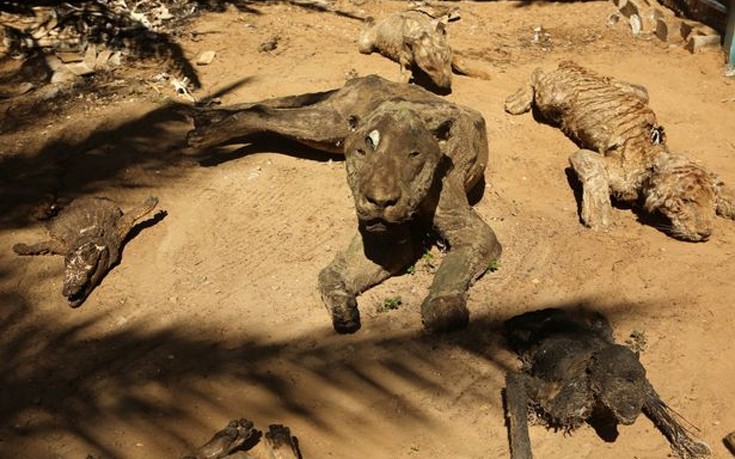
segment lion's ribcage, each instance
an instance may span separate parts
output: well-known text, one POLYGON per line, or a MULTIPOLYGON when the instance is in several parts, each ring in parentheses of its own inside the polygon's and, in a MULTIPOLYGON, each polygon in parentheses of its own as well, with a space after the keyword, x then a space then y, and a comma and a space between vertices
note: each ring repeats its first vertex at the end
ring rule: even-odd
POLYGON ((603 153, 637 136, 649 136, 651 130, 656 124, 654 113, 638 96, 615 85, 605 78, 576 71, 559 70, 545 75, 536 85, 535 104, 544 115, 559 123, 564 132, 583 147, 603 153))

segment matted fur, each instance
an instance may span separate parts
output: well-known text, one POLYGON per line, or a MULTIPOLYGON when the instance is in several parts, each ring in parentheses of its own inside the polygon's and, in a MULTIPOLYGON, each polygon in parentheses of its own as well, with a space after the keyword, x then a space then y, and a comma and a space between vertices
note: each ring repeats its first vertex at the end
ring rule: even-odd
POLYGON ((586 225, 595 228, 609 227, 611 210, 610 195, 619 200, 631 202, 643 201, 645 211, 663 213, 671 222, 664 227, 672 236, 689 241, 705 241, 712 233, 714 219, 717 214, 731 219, 735 216, 733 195, 718 178, 684 156, 671 153, 665 143, 664 133, 648 103, 648 94, 644 87, 605 77, 571 62, 562 62, 555 71, 544 73, 540 68, 533 72, 529 85, 521 89, 506 100, 505 109, 512 114, 521 114, 533 108, 547 121, 557 126, 583 149, 570 156, 570 164, 582 182, 583 190, 581 218, 586 225))

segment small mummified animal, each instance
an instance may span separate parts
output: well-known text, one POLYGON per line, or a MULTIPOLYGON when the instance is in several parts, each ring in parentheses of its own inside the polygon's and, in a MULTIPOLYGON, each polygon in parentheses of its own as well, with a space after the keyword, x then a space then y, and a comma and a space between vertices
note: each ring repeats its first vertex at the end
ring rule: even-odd
POLYGON ((364 54, 378 53, 400 64, 402 82, 408 82, 412 76, 414 81, 420 81, 422 76, 427 76, 436 87, 442 90, 451 89, 452 72, 484 79, 489 79, 488 73, 470 64, 453 50, 447 42, 446 22, 451 15, 435 17, 426 11, 417 9, 391 14, 377 22, 371 17, 367 19, 358 39, 359 51, 364 54))
POLYGON ((548 122, 559 127, 571 139, 583 148, 569 157, 570 165, 582 183, 583 193, 580 215, 582 222, 593 229, 609 227, 612 210, 610 195, 620 201, 634 203, 642 200, 645 211, 660 213, 671 222, 661 227, 674 237, 690 241, 704 241, 710 237, 716 215, 735 220, 735 196, 716 175, 710 173, 686 157, 671 152, 666 145, 664 133, 648 103, 648 94, 644 87, 605 77, 571 62, 561 62, 556 70, 545 73, 540 69, 533 71, 529 84, 508 98, 505 103, 505 110, 512 114, 521 114, 533 108, 548 122))
POLYGON ((275 424, 269 426, 269 430, 264 436, 266 441, 260 442, 262 433, 254 427, 254 422, 244 419, 230 421, 225 428, 215 433, 209 441, 194 451, 182 457, 182 459, 221 459, 239 452, 244 452, 237 455, 238 458, 247 459, 302 459, 297 439, 291 435, 290 429, 286 426, 275 424))
POLYGON ((522 314, 505 322, 505 332, 510 346, 520 357, 523 364, 521 372, 510 372, 506 378, 505 398, 512 459, 530 459, 532 455, 527 422, 530 407, 541 422, 548 427, 568 432, 593 419, 606 420, 625 425, 633 424, 640 413, 645 413, 669 441, 672 449, 683 459, 699 458, 710 455, 710 448, 703 442, 692 438, 690 432, 678 422, 676 413, 663 402, 646 377, 646 371, 640 362, 636 353, 628 347, 615 343, 609 321, 599 313, 574 313, 558 309, 546 309, 522 314))
POLYGON ((79 307, 95 287, 99 285, 106 273, 119 262, 124 242, 138 220, 152 211, 158 203, 158 199, 150 196, 142 205, 124 213, 112 200, 100 197, 76 199, 47 225, 50 240, 28 245, 21 243, 13 245, 13 250, 19 255, 62 255, 66 258, 62 293, 72 307, 79 307))

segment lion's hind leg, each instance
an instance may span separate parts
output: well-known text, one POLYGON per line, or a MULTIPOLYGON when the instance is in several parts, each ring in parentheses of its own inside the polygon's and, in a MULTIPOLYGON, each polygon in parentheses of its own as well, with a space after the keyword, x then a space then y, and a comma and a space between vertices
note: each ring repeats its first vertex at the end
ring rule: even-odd
POLYGON ((603 156, 593 151, 582 149, 570 156, 569 161, 582 184, 583 192, 580 214, 580 218, 585 225, 594 229, 603 229, 609 227, 612 211, 612 207, 610 199, 610 186, 608 174, 603 156))
POLYGON ((341 142, 349 132, 349 125, 339 112, 327 104, 316 104, 311 106, 291 108, 276 108, 256 104, 248 108, 235 112, 213 122, 199 125, 187 134, 187 141, 190 146, 198 148, 205 148, 234 142, 243 137, 259 133, 272 133, 333 153, 342 153, 341 142))
POLYGON ((60 241, 54 240, 49 240, 29 245, 22 243, 15 244, 12 248, 15 253, 19 255, 65 255, 66 249, 60 241))

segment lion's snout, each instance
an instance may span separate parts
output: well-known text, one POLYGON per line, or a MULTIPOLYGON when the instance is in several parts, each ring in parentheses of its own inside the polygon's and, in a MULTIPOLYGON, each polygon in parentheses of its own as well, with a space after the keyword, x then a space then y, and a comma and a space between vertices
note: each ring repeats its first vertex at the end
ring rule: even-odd
POLYGON ((378 210, 384 211, 391 207, 395 206, 398 202, 400 198, 400 191, 396 188, 386 188, 382 187, 380 188, 372 189, 365 191, 365 199, 369 204, 378 210))
POLYGON ((363 184, 361 192, 362 199, 358 206, 362 208, 360 213, 368 219, 379 219, 391 222, 397 215, 400 200, 401 201, 402 193, 401 189, 393 175, 386 171, 376 170, 363 184))

